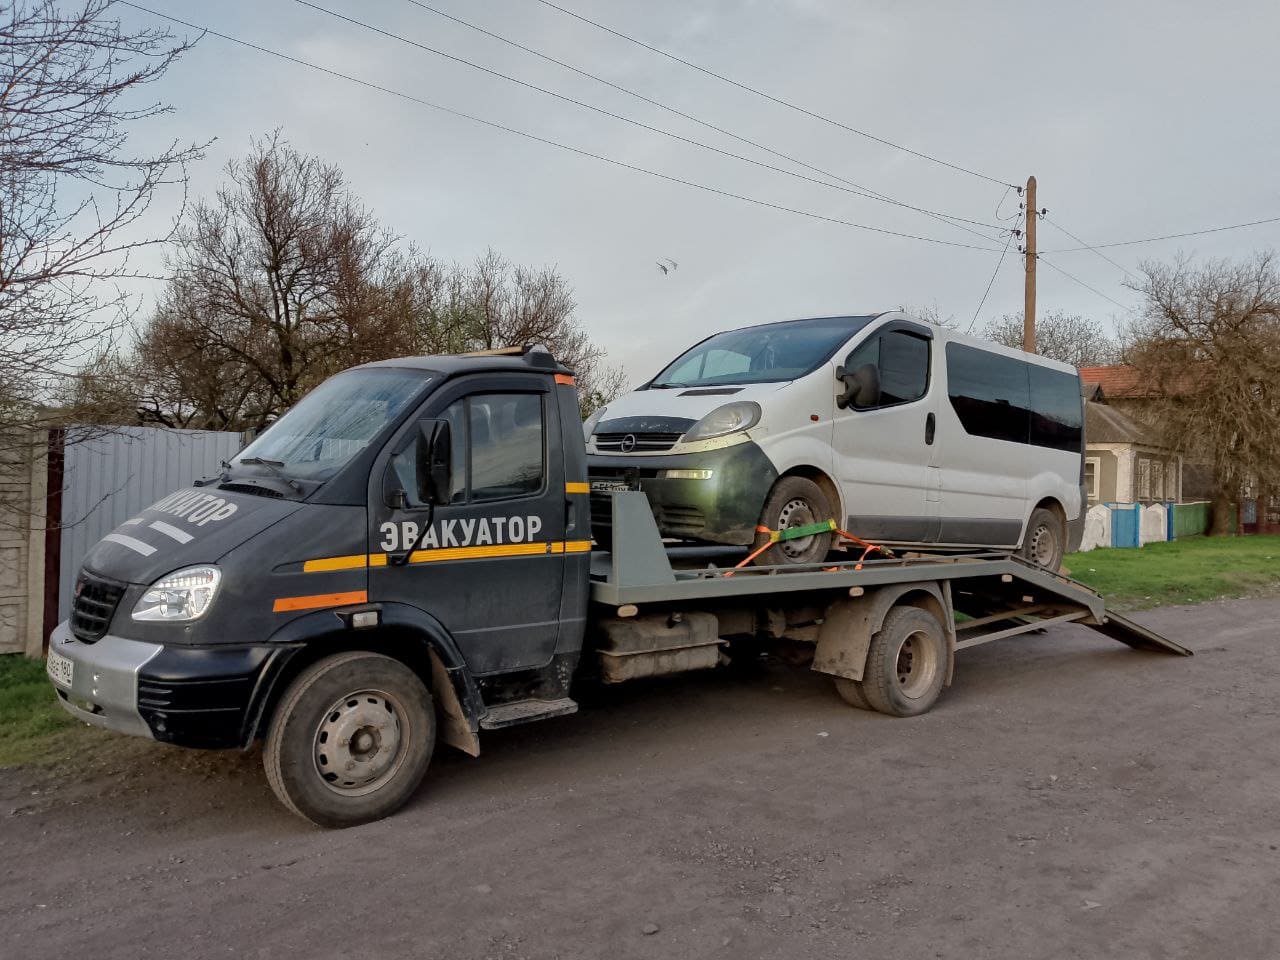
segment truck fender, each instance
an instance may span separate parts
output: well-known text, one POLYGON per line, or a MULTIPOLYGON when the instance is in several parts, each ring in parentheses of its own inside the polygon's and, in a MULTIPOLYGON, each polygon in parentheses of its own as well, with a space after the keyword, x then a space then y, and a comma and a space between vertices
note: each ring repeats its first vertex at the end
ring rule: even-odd
POLYGON ((866 658, 872 637, 880 630, 889 611, 900 602, 926 609, 934 615, 943 627, 948 649, 945 684, 950 685, 952 679, 956 638, 948 585, 941 587, 935 582, 926 581, 891 585, 879 588, 862 596, 845 598, 837 601, 828 608, 819 630, 812 670, 859 681, 863 678, 866 658))
POLYGON ((318 611, 292 620, 269 638, 282 654, 269 660, 270 670, 260 677, 247 716, 246 746, 267 722, 268 710, 278 699, 287 681, 297 674, 300 665, 324 654, 352 649, 368 649, 399 658, 417 670, 429 684, 438 707, 439 735, 443 742, 473 756, 479 756, 479 720, 485 709, 479 690, 452 636, 435 618, 408 604, 375 604, 381 614, 379 627, 369 630, 352 630, 335 610, 318 611))

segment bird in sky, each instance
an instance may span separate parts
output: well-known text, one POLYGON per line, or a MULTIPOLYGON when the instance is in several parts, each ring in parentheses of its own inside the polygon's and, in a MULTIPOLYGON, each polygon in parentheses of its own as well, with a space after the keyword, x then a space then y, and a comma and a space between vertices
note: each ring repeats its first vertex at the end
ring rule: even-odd
POLYGON ((668 275, 670 271, 674 270, 678 268, 678 263, 670 258, 662 258, 655 263, 658 268, 664 275, 668 275))

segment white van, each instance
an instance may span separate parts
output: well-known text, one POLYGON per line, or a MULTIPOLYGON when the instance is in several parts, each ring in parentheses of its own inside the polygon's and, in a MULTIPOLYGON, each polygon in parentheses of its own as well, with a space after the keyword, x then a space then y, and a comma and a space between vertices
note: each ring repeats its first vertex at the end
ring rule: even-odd
MULTIPOLYGON (((1078 372, 1069 365, 1007 348, 894 313, 795 320, 733 330, 711 336, 677 358, 649 382, 598 410, 585 423, 592 494, 637 487, 647 493, 663 536, 713 543, 744 545, 764 543, 762 529, 775 530, 832 518, 847 532, 879 544, 1014 549, 1041 565, 1057 570, 1064 552, 1078 546, 1083 530, 1083 407, 1078 372)), ((819 563, 834 544, 830 534, 780 542, 760 556, 761 563, 819 563)), ((608 497, 592 496, 598 535, 606 532, 608 497)))

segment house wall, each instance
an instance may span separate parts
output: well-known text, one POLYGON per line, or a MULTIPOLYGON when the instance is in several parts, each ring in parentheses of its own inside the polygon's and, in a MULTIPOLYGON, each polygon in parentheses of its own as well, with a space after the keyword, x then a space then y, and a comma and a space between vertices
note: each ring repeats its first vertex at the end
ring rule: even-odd
POLYGON ((1117 444, 1092 444, 1086 446, 1085 458, 1095 458, 1098 462, 1099 472, 1098 497, 1090 500, 1090 504, 1122 501, 1126 498, 1121 495, 1121 483, 1122 461, 1127 452, 1127 445, 1117 444))

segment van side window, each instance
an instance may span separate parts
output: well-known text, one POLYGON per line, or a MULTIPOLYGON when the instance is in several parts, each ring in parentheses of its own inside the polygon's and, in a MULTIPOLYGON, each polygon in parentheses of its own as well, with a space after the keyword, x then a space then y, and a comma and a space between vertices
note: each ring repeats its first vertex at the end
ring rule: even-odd
MULTIPOLYGON (((486 502, 530 495, 542 491, 545 474, 545 427, 542 396, 537 394, 479 394, 455 401, 438 416, 450 424, 452 470, 450 503, 486 502)), ((416 501, 414 449, 411 444, 392 458, 393 467, 409 498, 410 507, 424 506, 416 501)))
POLYGON ((1030 391, 1032 412, 1030 442, 1035 445, 1077 453, 1082 450, 1083 430, 1083 405, 1078 378, 1065 372, 1035 365, 1029 365, 1030 391))
POLYGON ((1030 408, 1028 364, 1013 358, 957 343, 948 343, 946 349, 949 400, 966 432, 972 435, 1026 444, 1029 440, 1030 408))
POLYGON ((874 366, 878 372, 880 392, 878 401, 869 403, 859 402, 854 405, 860 410, 877 409, 915 401, 923 397, 929 388, 930 340, 901 331, 891 330, 873 336, 858 346, 847 358, 844 368, 851 373, 866 365, 874 366))

